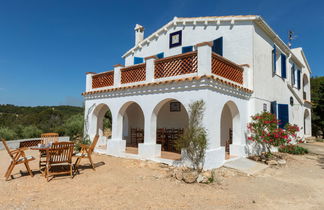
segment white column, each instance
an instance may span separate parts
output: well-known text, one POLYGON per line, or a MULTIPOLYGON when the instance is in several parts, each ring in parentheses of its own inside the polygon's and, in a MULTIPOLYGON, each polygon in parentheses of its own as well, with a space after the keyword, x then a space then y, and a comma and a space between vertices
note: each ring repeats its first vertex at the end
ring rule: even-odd
POLYGON ((244 68, 243 75, 243 86, 251 90, 253 90, 253 74, 252 69, 251 69, 249 64, 242 64, 244 65, 239 65, 244 68))
POLYGON ((86 72, 86 92, 90 91, 92 88, 92 76, 97 73, 91 72, 86 72))
POLYGON ((121 71, 120 71, 124 66, 120 64, 115 65, 113 66, 114 68, 114 87, 120 87, 121 85, 121 71))
POLYGON ((125 153, 126 145, 126 140, 123 140, 122 137, 122 116, 118 113, 119 111, 117 106, 113 108, 111 106, 110 108, 112 116, 112 138, 107 143, 107 155, 120 156, 118 157, 123 156, 124 151, 125 153))
POLYGON ((151 57, 147 57, 145 58, 146 64, 146 82, 154 82, 154 61, 158 58, 155 56, 149 56, 151 57))
POLYGON ((207 75, 211 75, 212 56, 212 42, 203 42, 196 45, 198 53, 198 76, 207 75))
POLYGON ((144 110, 144 143, 142 143, 138 144, 139 148, 139 153, 140 157, 144 159, 151 158, 160 157, 161 155, 161 146, 160 144, 156 144, 156 129, 157 119, 155 113, 153 113, 153 109, 148 109, 144 110))

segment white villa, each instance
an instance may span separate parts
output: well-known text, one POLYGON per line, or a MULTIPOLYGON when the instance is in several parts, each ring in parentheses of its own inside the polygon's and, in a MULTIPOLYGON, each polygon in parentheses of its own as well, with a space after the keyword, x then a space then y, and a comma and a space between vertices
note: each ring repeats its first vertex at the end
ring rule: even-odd
POLYGON ((245 16, 225 16, 217 17, 175 18, 146 38, 144 36, 144 28, 140 25, 135 26, 135 45, 123 55, 124 65, 116 64, 112 70, 100 73, 87 72, 86 77, 86 90, 83 94, 85 101, 85 132, 92 138, 98 133, 101 137, 101 144, 107 145, 101 152, 114 156, 153 160, 172 164, 178 162, 171 158, 181 154, 174 148, 174 140, 183 132, 188 122, 188 106, 196 100, 204 100, 205 108, 203 124, 207 131, 208 147, 205 159, 205 169, 220 167, 230 158, 247 156, 254 149, 248 146, 247 137, 247 125, 252 115, 265 111, 275 113, 281 122, 295 124, 302 128, 299 134, 302 138, 311 136, 310 69, 302 48, 290 49, 260 16, 247 15, 245 16), (112 135, 108 141, 103 135, 103 117, 109 109, 112 117, 112 135))

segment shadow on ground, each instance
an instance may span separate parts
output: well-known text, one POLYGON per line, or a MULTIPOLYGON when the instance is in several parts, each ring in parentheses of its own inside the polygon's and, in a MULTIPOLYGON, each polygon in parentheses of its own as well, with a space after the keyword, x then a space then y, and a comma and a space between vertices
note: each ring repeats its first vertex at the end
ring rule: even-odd
POLYGON ((324 156, 319 156, 317 162, 318 160, 318 162, 322 169, 324 169, 324 156))

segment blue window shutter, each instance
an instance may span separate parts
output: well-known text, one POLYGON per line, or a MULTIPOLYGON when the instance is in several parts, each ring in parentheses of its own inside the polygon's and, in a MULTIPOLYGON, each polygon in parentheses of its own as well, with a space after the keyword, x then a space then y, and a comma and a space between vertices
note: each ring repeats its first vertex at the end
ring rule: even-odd
POLYGON ((279 127, 281 128, 285 128, 284 127, 288 122, 289 124, 289 111, 288 107, 289 108, 288 104, 278 104, 278 118, 280 121, 279 127))
POLYGON ((182 47, 182 53, 185 53, 193 51, 193 46, 184 46, 186 47, 182 47))
POLYGON ((221 37, 215 40, 213 40, 213 44, 212 51, 222 56, 223 56, 223 37, 221 37))
POLYGON ((283 78, 287 78, 286 73, 286 56, 283 54, 281 54, 281 77, 283 78))
POLYGON ((270 108, 270 112, 275 115, 277 115, 277 102, 276 101, 272 101, 271 104, 270 108))
POLYGON ((163 52, 158 54, 155 56, 159 59, 164 58, 164 53, 163 52))
POLYGON ((301 71, 299 70, 297 70, 297 88, 300 89, 301 87, 301 71))
POLYGON ((137 64, 143 63, 144 61, 145 60, 141 57, 134 57, 134 65, 137 64))
POLYGON ((273 64, 272 62, 273 68, 272 67, 273 70, 273 74, 277 73, 276 72, 276 45, 273 46, 272 54, 272 58, 273 64))

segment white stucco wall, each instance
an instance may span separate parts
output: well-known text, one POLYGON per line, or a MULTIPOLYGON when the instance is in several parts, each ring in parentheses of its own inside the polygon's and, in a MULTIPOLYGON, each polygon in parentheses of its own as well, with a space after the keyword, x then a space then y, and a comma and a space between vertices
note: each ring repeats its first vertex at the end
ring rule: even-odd
MULTIPOLYGON (((281 77, 281 62, 280 53, 277 62, 277 73, 273 76, 272 69, 272 53, 274 42, 267 34, 256 25, 255 24, 253 39, 254 52, 253 61, 253 78, 254 92, 249 103, 250 116, 263 111, 263 104, 267 104, 267 111, 270 111, 270 103, 275 100, 279 104, 289 104, 289 122, 292 124, 296 124, 303 129, 304 125, 304 110, 309 108, 305 107, 302 93, 303 89, 298 90, 296 85, 292 87, 298 98, 300 99, 301 103, 299 101, 293 93, 287 86, 292 84, 291 77, 291 73, 292 61, 289 55, 287 55, 287 65, 286 70, 287 78, 285 79, 281 77), (290 97, 293 97, 294 101, 293 107, 290 104, 290 97)), ((298 67, 301 71, 301 88, 303 84, 302 79, 302 75, 305 74, 309 76, 309 72, 307 68, 298 67)), ((276 51, 282 52, 282 50, 278 46, 276 51)), ((299 135, 303 137, 304 135, 302 130, 299 135)))
MULTIPOLYGON (((221 146, 220 141, 220 137, 221 133, 219 124, 223 107, 228 101, 232 101, 237 107, 241 116, 246 116, 241 118, 240 123, 237 129, 240 139, 234 144, 233 154, 244 155, 244 148, 246 141, 244 135, 246 131, 247 107, 247 98, 233 88, 223 89, 219 83, 207 79, 200 81, 184 82, 158 86, 146 87, 131 90, 122 90, 114 92, 102 93, 86 97, 85 104, 85 111, 91 107, 100 104, 106 104, 111 110, 113 120, 112 139, 113 142, 122 141, 122 120, 117 117, 126 103, 133 102, 137 103, 143 111, 144 115, 144 133, 145 131, 144 145, 152 145, 156 144, 156 138, 157 119, 153 120, 155 108, 166 100, 171 99, 177 100, 183 104, 184 108, 188 109, 189 104, 200 99, 206 102, 204 115, 203 124, 207 131, 208 143, 208 150, 206 156, 206 168, 213 168, 221 166, 224 162, 225 157, 224 150, 221 146), (160 91, 153 94, 147 92, 150 88, 151 92, 157 89, 160 91), (212 89, 214 88, 221 88, 217 91, 212 89), (118 93, 118 97, 113 96, 118 93), (119 128, 119 120, 121 124, 119 128)), ((94 137, 96 129, 92 127, 97 124, 89 121, 89 135, 94 137)), ((180 127, 175 124, 166 124, 162 127, 180 127)), ((168 106, 162 107, 160 111, 167 113, 168 106)), ((172 123, 178 122, 183 124, 182 118, 176 120, 172 123)), ((163 121, 172 122, 162 116, 163 121)), ((167 118, 177 118, 171 114, 167 118)), ((123 152, 121 148, 119 152, 123 152)))
POLYGON ((204 24, 190 25, 178 25, 169 27, 167 31, 159 36, 154 40, 145 45, 141 48, 136 49, 133 54, 131 54, 125 57, 125 66, 133 65, 133 61, 134 57, 146 57, 158 54, 159 53, 164 52, 164 58, 182 53, 182 47, 187 46, 193 46, 199 43, 207 41, 212 41, 220 37, 223 37, 223 56, 238 64, 252 63, 252 35, 253 27, 251 21, 240 21, 233 24, 229 22, 223 22, 219 25, 211 25, 205 26, 204 24), (182 30, 182 44, 183 45, 169 49, 169 34, 181 30, 182 30))

